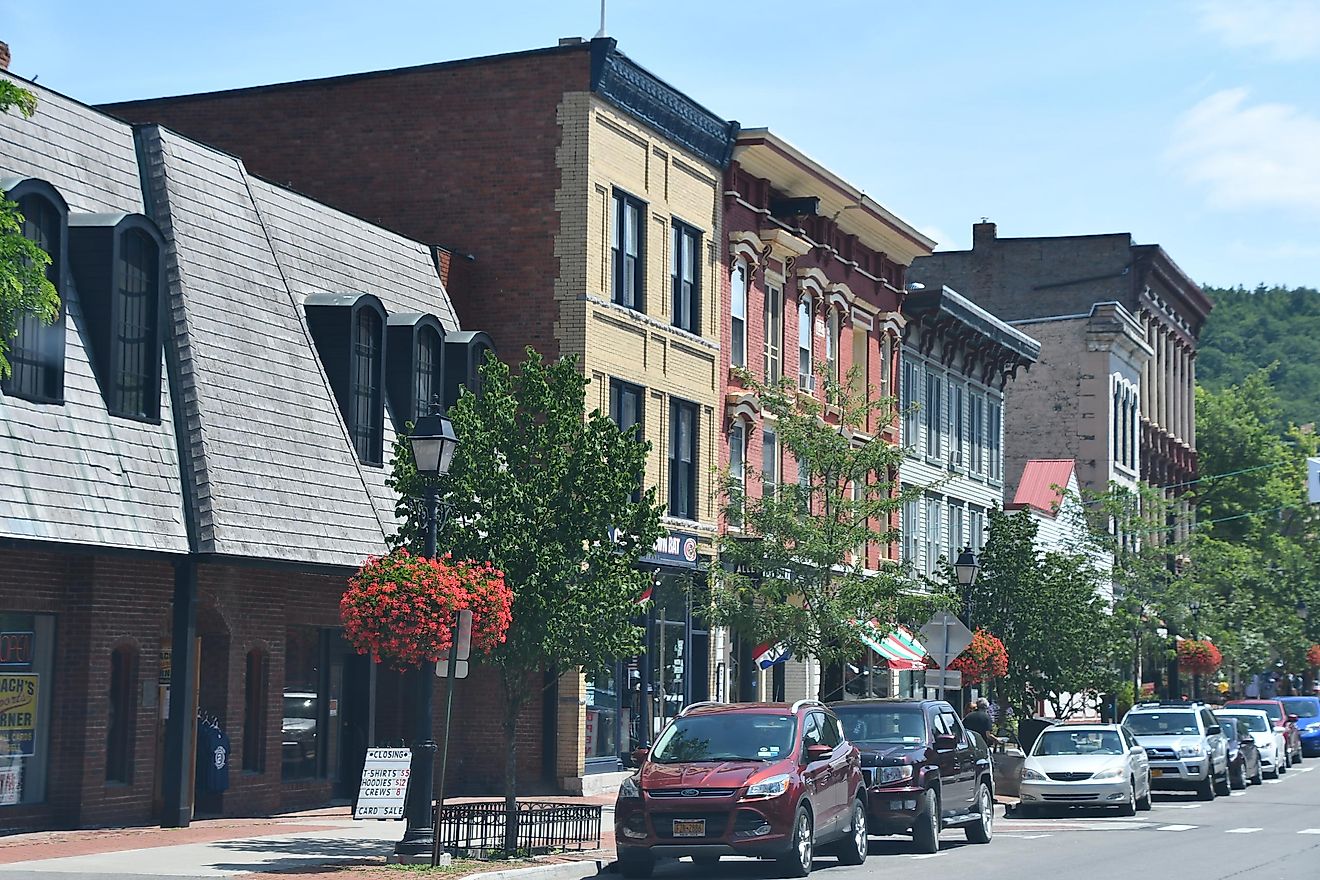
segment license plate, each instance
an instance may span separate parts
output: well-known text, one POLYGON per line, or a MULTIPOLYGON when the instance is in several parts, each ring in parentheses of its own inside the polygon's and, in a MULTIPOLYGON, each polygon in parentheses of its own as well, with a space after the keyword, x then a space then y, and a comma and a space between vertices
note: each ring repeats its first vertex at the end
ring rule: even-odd
POLYGON ((674 837, 704 837, 706 832, 706 819, 674 819, 672 825, 672 833, 674 837))
POLYGON ((1150 771, 1150 775, 1153 777, 1158 777, 1163 775, 1163 769, 1156 769, 1152 768, 1150 771))

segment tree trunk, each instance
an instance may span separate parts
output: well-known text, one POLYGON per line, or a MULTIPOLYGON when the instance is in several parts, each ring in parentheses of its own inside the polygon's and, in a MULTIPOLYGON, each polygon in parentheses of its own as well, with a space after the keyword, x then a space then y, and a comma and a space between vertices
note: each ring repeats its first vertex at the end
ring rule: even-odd
POLYGON ((519 818, 517 804, 517 754, 516 731, 518 718, 525 698, 523 683, 510 681, 510 673, 506 672, 502 676, 502 683, 505 693, 503 727, 506 746, 504 779, 505 785, 505 798, 506 820, 504 848, 506 856, 513 856, 518 848, 518 830, 519 818))

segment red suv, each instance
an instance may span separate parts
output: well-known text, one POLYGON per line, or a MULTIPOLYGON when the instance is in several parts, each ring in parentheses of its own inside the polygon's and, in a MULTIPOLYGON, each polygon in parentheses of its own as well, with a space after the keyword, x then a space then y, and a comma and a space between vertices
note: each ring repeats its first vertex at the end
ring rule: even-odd
POLYGON ((1280 764, 1280 769, 1286 773, 1286 768, 1303 761, 1303 750, 1299 730, 1296 724, 1297 716, 1289 713, 1283 702, 1276 699, 1242 699, 1225 702, 1225 708, 1246 708, 1262 710, 1266 712, 1275 728, 1284 735, 1286 754, 1280 764))
POLYGON ((616 807, 616 841, 620 872, 627 877, 649 877, 658 858, 691 856, 698 864, 713 865, 725 854, 777 859, 787 876, 804 877, 810 872, 817 847, 826 847, 845 864, 861 865, 868 850, 863 777, 859 751, 844 738, 838 717, 822 703, 805 700, 791 704, 733 704, 697 703, 686 708, 662 733, 652 749, 641 758, 639 771, 621 784, 616 807))

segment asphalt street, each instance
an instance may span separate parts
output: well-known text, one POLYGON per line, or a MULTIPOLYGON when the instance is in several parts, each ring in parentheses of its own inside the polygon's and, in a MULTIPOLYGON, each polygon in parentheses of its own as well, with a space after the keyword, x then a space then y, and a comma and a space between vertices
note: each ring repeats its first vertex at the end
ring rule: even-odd
MULTIPOLYGON (((1202 804, 1189 795, 1156 793, 1154 809, 1129 820, 1097 811, 1069 813, 1062 818, 1014 820, 997 815, 995 837, 988 845, 969 845, 962 830, 945 831, 939 853, 925 855, 913 853, 910 843, 900 838, 873 838, 867 863, 855 869, 838 865, 830 858, 818 858, 812 876, 824 880, 836 880, 880 876, 969 878, 973 880, 1020 880, 1035 877, 1147 877, 1162 880, 1226 880, 1233 877, 1260 880, 1320 878, 1320 771, 1320 760, 1311 759, 1275 781, 1202 804)), ((667 880, 700 880, 705 877, 756 878, 776 876, 772 863, 729 859, 714 870, 702 870, 687 862, 665 864, 656 873, 667 880)))

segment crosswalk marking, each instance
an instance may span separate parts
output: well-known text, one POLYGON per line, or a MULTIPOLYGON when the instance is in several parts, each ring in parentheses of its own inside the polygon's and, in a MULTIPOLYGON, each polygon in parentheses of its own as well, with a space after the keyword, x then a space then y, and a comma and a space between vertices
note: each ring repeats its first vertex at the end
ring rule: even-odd
POLYGON ((1265 780, 1265 784, 1279 784, 1284 780, 1280 779, 1268 779, 1270 780, 1265 780))
POLYGON ((1242 828, 1229 829, 1224 833, 1241 834, 1245 834, 1258 832, 1263 830, 1263 828, 1257 827, 1244 827, 1242 828))
POLYGON ((933 858, 939 856, 943 854, 942 852, 937 852, 933 853, 920 854, 912 855, 911 858, 916 859, 926 859, 933 858))
POLYGON ((1296 772, 1305 773, 1313 771, 1316 767, 1310 766, 1312 767, 1297 768, 1296 772))
POLYGON ((1299 834, 1320 834, 1320 829, 1314 828, 1309 829, 1304 829, 1297 832, 1299 834))
POLYGON ((1198 826, 1182 824, 1172 824, 1157 827, 1155 830, 1161 831, 1180 832, 1197 828, 1198 826))

